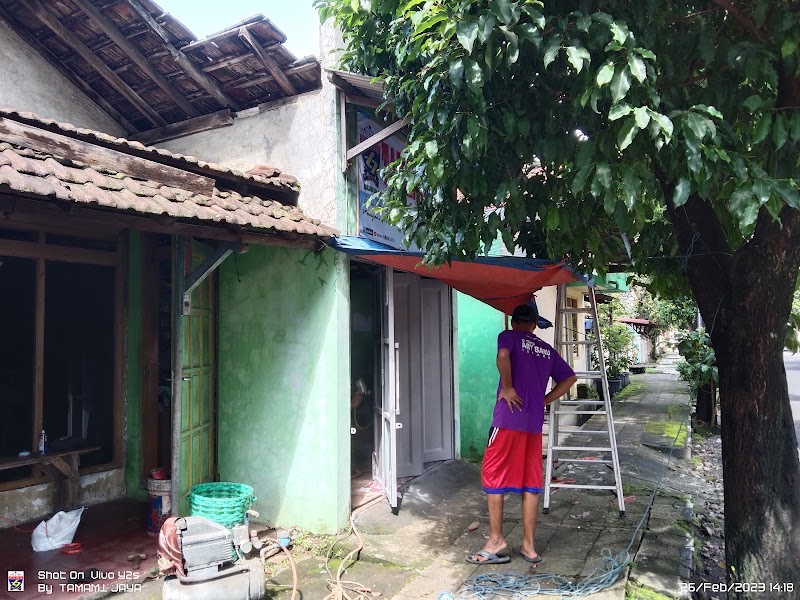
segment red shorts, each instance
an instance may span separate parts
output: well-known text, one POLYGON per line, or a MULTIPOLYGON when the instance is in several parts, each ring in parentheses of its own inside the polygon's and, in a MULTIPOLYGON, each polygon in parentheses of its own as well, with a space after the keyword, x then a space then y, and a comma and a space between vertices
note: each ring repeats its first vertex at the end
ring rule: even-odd
POLYGON ((540 494, 543 486, 542 465, 542 434, 491 427, 487 448, 484 456, 481 470, 483 490, 488 494, 501 494, 511 492, 519 493, 528 492, 540 494))

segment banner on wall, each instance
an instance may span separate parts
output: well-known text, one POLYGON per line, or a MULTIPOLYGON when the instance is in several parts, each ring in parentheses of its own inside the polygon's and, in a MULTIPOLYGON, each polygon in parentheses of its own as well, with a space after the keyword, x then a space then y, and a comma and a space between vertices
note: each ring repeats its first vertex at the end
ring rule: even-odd
MULTIPOLYGON (((391 136, 360 154, 358 158, 358 193, 359 211, 358 236, 382 243, 396 249, 410 249, 403 246, 402 241, 403 236, 399 229, 384 222, 375 210, 378 205, 366 206, 373 194, 386 188, 386 184, 379 174, 382 168, 399 158, 405 143, 397 137, 391 136)), ((358 144, 382 130, 384 126, 372 120, 359 110, 357 116, 358 144)), ((409 197, 410 203, 415 201, 409 197)))

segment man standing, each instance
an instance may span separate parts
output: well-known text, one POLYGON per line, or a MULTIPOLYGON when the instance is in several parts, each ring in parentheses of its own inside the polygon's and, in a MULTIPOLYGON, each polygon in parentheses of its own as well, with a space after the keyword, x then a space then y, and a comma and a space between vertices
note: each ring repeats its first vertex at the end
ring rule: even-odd
POLYGON ((489 539, 480 551, 467 557, 467 562, 478 564, 495 564, 508 562, 511 558, 503 552, 508 548, 503 533, 504 493, 522 493, 523 543, 514 552, 532 564, 542 561, 534 546, 534 537, 543 482, 542 471, 542 428, 544 417, 544 407, 564 395, 577 380, 573 370, 553 348, 533 334, 538 318, 536 306, 520 305, 513 310, 510 329, 499 334, 496 364, 500 375, 500 380, 489 439, 482 466, 482 484, 487 496, 490 527, 489 539), (557 383, 549 393, 544 393, 551 378, 557 383))

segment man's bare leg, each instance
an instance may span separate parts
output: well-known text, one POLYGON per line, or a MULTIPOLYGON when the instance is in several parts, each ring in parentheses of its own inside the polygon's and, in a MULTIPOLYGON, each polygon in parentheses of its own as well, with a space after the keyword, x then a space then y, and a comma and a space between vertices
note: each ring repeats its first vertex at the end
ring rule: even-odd
POLYGON ((540 498, 539 494, 528 492, 522 492, 523 540, 519 551, 527 557, 532 559, 537 557, 537 553, 535 549, 535 531, 538 517, 539 503, 540 498))
MULTIPOLYGON (((504 498, 504 494, 487 494, 487 500, 489 516, 489 523, 490 529, 489 538, 482 549, 497 555, 507 549, 507 543, 503 534, 504 498)), ((475 554, 471 558, 480 561, 485 561, 485 558, 475 554)))

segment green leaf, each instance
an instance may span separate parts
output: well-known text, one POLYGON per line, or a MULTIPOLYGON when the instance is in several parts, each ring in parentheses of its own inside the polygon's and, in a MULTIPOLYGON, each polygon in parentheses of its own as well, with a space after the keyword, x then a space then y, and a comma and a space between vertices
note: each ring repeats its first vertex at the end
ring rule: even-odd
POLYGON ((640 83, 644 81, 646 77, 646 67, 644 61, 638 56, 634 54, 628 54, 628 63, 631 75, 637 79, 640 83))
POLYGON ((566 48, 568 60, 579 74, 583 68, 584 60, 588 63, 591 57, 588 51, 584 48, 580 48, 572 46, 566 48))
POLYGON ((794 143, 800 141, 800 111, 795 110, 789 122, 789 131, 791 139, 794 143))
POLYGON ((544 29, 546 22, 545 18, 540 11, 534 8, 529 4, 524 4, 522 9, 532 20, 538 27, 540 29, 544 29))
POLYGON ((600 68, 597 74, 596 78, 596 82, 598 86, 602 86, 607 84, 613 79, 615 67, 613 62, 609 60, 600 68))
POLYGON ((479 16, 478 23, 479 30, 478 37, 482 44, 484 43, 489 39, 496 24, 496 20, 493 15, 486 13, 479 16))
POLYGON ((519 55, 519 49, 518 36, 514 33, 510 31, 503 31, 504 34, 508 41, 507 50, 507 64, 511 65, 517 62, 519 55))
POLYGON ((774 185, 775 191, 780 195, 784 202, 790 206, 797 209, 800 208, 800 194, 798 194, 797 190, 793 188, 788 184, 781 181, 776 181, 774 185))
POLYGON ((751 95, 743 102, 743 106, 751 112, 756 112, 766 108, 769 108, 770 102, 757 95, 751 95))
POLYGON ((673 132, 674 126, 671 120, 667 116, 662 114, 655 111, 650 110, 649 113, 651 117, 660 127, 664 134, 667 139, 671 138, 673 132))
POLYGON ((691 187, 689 180, 684 177, 681 177, 676 185, 673 196, 673 204, 676 209, 687 202, 690 193, 691 187))
POLYGON ((684 118, 684 122, 697 138, 698 140, 702 141, 708 131, 705 123, 706 119, 693 112, 687 112, 684 118))
POLYGON ((617 102, 626 96, 631 84, 630 72, 626 69, 622 68, 622 69, 617 70, 611 83, 611 93, 613 102, 617 102))
POLYGON ((561 47, 561 35, 554 35, 552 39, 549 41, 543 57, 543 64, 546 69, 555 59, 561 47))
POLYGON ((757 216, 759 207, 759 203, 753 201, 754 197, 752 191, 743 187, 733 192, 730 203, 730 209, 734 216, 738 216, 739 226, 742 231, 746 231, 755 223, 757 216))
POLYGON ((459 42, 464 48, 468 54, 471 54, 478 34, 478 24, 473 20, 461 20, 457 26, 457 37, 459 42))
POLYGON ((571 188, 572 193, 577 196, 584 188, 587 179, 593 169, 593 165, 588 165, 578 170, 573 181, 571 188))
POLYGON ((584 14, 578 18, 576 22, 577 27, 582 31, 588 32, 590 26, 592 21, 591 16, 587 14, 584 14))
POLYGON ((458 58, 450 63, 449 68, 449 78, 452 84, 456 88, 460 88, 463 82, 464 70, 464 62, 462 58, 458 58))
POLYGON ((623 126, 618 136, 617 142, 620 150, 621 151, 625 150, 632 142, 639 130, 636 125, 635 119, 629 118, 623 126))
POLYGON ((425 151, 427 156, 431 159, 435 157, 438 153, 439 148, 436 140, 429 140, 425 145, 425 151))
POLYGON ((757 197, 760 204, 764 204, 770 199, 771 188, 770 184, 767 180, 763 179, 756 179, 753 185, 752 190, 756 197, 757 197))
POLYGON ((791 38, 787 37, 784 41, 781 46, 781 55, 783 59, 795 52, 797 48, 797 41, 791 38))
POLYGON ((788 123, 785 114, 778 114, 775 119, 775 123, 773 129, 773 140, 776 150, 779 150, 786 143, 789 134, 788 129, 788 123))
POLYGON ((657 56, 651 51, 647 49, 638 47, 634 51, 644 58, 655 61, 657 56))
POLYGON ((610 187, 612 180, 612 175, 610 167, 607 163, 598 163, 596 166, 596 176, 598 180, 604 188, 608 189, 610 187))
POLYGON ((510 0, 491 0, 490 5, 493 13, 506 25, 511 25, 515 19, 510 0))
POLYGON ((560 220, 558 207, 554 204, 549 206, 547 212, 545 222, 546 229, 553 231, 558 229, 560 220))
POLYGON ((537 49, 540 48, 543 38, 540 30, 530 23, 522 23, 517 28, 522 37, 532 42, 537 49))
POLYGON ((651 118, 648 112, 649 109, 646 107, 638 107, 634 110, 634 114, 637 126, 641 129, 645 129, 648 125, 651 119, 651 118))
POLYGON ((604 208, 605 212, 609 215, 613 214, 617 203, 618 199, 616 195, 612 189, 608 189, 604 197, 604 208))
POLYGON ((634 110, 629 106, 630 105, 623 103, 613 105, 609 111, 609 115, 608 116, 609 120, 613 121, 628 115, 634 110))
POLYGON ((752 144, 758 144, 766 138, 770 130, 772 122, 772 115, 765 113, 758 120, 753 130, 752 139, 752 144))
POLYGON ((475 92, 480 91, 484 84, 485 80, 483 71, 480 64, 475 61, 467 60, 466 63, 466 79, 468 87, 475 92))

